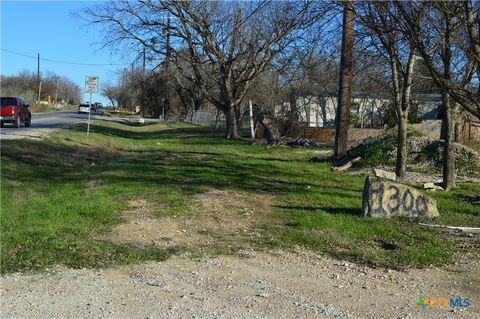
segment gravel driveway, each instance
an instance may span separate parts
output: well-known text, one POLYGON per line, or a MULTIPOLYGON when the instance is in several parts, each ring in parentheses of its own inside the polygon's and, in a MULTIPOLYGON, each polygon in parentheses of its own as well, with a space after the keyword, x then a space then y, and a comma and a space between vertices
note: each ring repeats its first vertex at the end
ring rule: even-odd
POLYGON ((480 318, 478 280, 479 268, 478 259, 466 259, 453 265, 449 269, 415 269, 403 272, 381 269, 375 269, 335 260, 299 248, 296 252, 277 251, 273 252, 242 252, 245 257, 231 256, 206 256, 195 260, 185 255, 172 257, 165 262, 153 262, 107 269, 66 269, 60 267, 33 274, 11 274, 1 278, 1 318, 476 318, 480 318), (426 298, 459 296, 471 299, 472 305, 468 308, 456 311, 444 308, 422 310, 417 304, 418 296, 426 298))

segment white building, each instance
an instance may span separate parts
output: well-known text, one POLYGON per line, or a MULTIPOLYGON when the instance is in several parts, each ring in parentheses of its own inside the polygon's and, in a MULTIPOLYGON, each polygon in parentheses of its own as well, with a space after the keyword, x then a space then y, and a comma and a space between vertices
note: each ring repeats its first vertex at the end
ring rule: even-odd
MULTIPOLYGON (((286 102, 276 107, 276 116, 281 117, 287 117, 294 112, 299 122, 307 123, 308 127, 332 127, 334 124, 337 106, 337 96, 326 96, 319 98, 311 96, 297 98, 295 109, 290 108, 290 103, 286 102)), ((372 120, 374 117, 384 105, 390 103, 390 100, 382 98, 371 98, 358 95, 354 97, 352 101, 351 112, 358 117, 361 127, 372 124, 372 120)))
MULTIPOLYGON (((297 98, 295 108, 291 109, 289 101, 275 107, 275 113, 277 117, 287 117, 292 114, 297 118, 299 122, 306 123, 310 127, 333 127, 337 108, 337 96, 324 96, 319 98, 314 96, 306 96, 297 98)), ((358 125, 361 128, 383 125, 384 121, 384 110, 393 102, 384 94, 380 94, 376 97, 360 93, 354 93, 351 108, 351 114, 357 117, 358 125)), ((437 118, 439 106, 441 103, 441 95, 415 95, 413 102, 418 104, 418 116, 422 119, 428 119, 437 118)))
POLYGON ((440 110, 442 103, 442 96, 439 94, 417 94, 413 96, 413 101, 418 104, 418 118, 424 120, 428 120, 439 119, 440 114, 440 110))

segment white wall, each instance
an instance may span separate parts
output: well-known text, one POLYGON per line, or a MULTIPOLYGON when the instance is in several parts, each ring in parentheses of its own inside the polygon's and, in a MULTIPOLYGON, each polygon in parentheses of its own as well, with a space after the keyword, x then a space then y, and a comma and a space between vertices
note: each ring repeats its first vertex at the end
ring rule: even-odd
MULTIPOLYGON (((337 104, 337 96, 327 96, 319 98, 312 96, 298 98, 296 104, 298 113, 299 121, 303 123, 307 123, 309 127, 328 127, 334 126, 337 104)), ((359 118, 360 128, 369 127, 378 123, 380 112, 385 106, 391 103, 391 99, 382 98, 360 97, 353 97, 351 112, 359 118)), ((423 96, 414 102, 419 103, 419 116, 435 117, 438 104, 437 97, 433 95, 431 96, 423 96)), ((278 117, 286 117, 290 111, 290 103, 286 102, 275 107, 275 115, 278 117)))
MULTIPOLYGON (((297 101, 297 105, 299 120, 300 122, 307 123, 309 127, 329 127, 334 126, 337 104, 337 97, 331 96, 326 96, 319 99, 317 97, 310 96, 306 97, 300 97, 297 101)), ((378 114, 380 107, 389 102, 387 99, 361 98, 354 98, 352 102, 352 112, 358 116, 363 126, 370 125, 373 117, 378 114)), ((290 103, 285 103, 276 107, 275 112, 277 116, 286 116, 290 110, 290 103)))

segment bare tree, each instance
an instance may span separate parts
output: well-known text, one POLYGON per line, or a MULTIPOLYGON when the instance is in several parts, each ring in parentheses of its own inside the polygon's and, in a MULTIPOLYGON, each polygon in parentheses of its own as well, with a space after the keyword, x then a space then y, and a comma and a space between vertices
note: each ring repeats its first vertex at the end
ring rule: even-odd
POLYGON ((480 2, 467 0, 465 1, 449 1, 450 4, 436 5, 432 2, 399 1, 394 3, 400 14, 399 25, 399 30, 405 34, 421 56, 435 83, 441 90, 448 93, 453 100, 470 113, 480 118, 480 86, 478 82, 480 78, 480 2), (455 15, 451 17, 457 26, 452 31, 461 32, 461 41, 455 43, 459 50, 452 51, 452 62, 458 62, 454 78, 447 76, 433 53, 444 40, 444 32, 439 32, 435 29, 438 24, 430 14, 438 10, 445 12, 455 9, 455 15), (419 16, 426 16, 421 26, 417 22, 419 16))
MULTIPOLYGON (((455 135, 456 111, 456 105, 455 101, 452 101, 448 92, 444 91, 442 93, 442 106, 444 116, 442 122, 442 136, 445 143, 443 165, 443 187, 447 190, 455 186, 456 171, 455 170, 455 148, 453 143, 455 135)), ((443 29, 443 45, 440 49, 440 54, 443 65, 443 75, 447 81, 452 81, 452 48, 453 32, 455 28, 454 17, 458 11, 458 3, 457 5, 453 2, 440 2, 434 5, 441 11, 440 15, 443 26, 439 29, 443 29)))
MULTIPOLYGON (((52 99, 56 95, 58 83, 58 89, 57 100, 63 100, 70 104, 81 103, 82 93, 81 88, 68 77, 62 77, 50 71, 46 71, 42 76, 42 92, 41 99, 47 99, 49 95, 52 99)), ((37 74, 33 72, 24 70, 17 75, 1 77, 1 89, 3 95, 7 95, 20 96, 26 101, 31 104, 38 98, 38 89, 37 74)))
MULTIPOLYGON (((205 103, 206 99, 205 95, 201 88, 194 83, 185 79, 184 75, 187 74, 191 77, 193 77, 193 70, 189 68, 189 64, 182 59, 177 58, 177 62, 173 67, 169 67, 169 61, 164 65, 167 66, 163 69, 168 77, 172 79, 172 85, 171 85, 179 98, 182 106, 179 111, 179 118, 182 120, 187 120, 187 118, 192 118, 195 112, 202 108, 205 103)), ((181 56, 183 52, 177 52, 177 56, 181 56)), ((184 51, 183 54, 188 56, 188 52, 184 51)))
POLYGON ((242 103, 253 79, 266 70, 274 58, 307 32, 309 27, 323 17, 326 11, 324 3, 308 1, 302 2, 286 1, 232 2, 194 1, 162 1, 145 0, 136 2, 124 1, 120 2, 112 1, 86 11, 86 17, 90 22, 104 24, 108 32, 105 40, 106 46, 134 42, 160 55, 169 54, 169 62, 173 63, 185 79, 200 88, 206 99, 225 114, 227 125, 226 137, 239 138, 242 115, 242 103), (186 48, 188 55, 180 54, 186 48), (171 44, 166 48, 167 37, 171 44), (188 64, 188 72, 182 65, 188 64))
POLYGON ((118 106, 117 97, 118 87, 115 86, 110 83, 107 83, 102 86, 101 94, 105 97, 108 98, 111 103, 111 104, 114 108, 117 104, 118 106))
MULTIPOLYGON (((358 6, 357 13, 358 20, 366 28, 366 32, 370 34, 370 45, 382 57, 388 62, 391 81, 391 87, 398 124, 396 171, 397 178, 403 179, 406 171, 407 153, 407 132, 408 114, 410 106, 411 93, 413 78, 414 65, 416 59, 415 48, 398 30, 399 13, 392 1, 371 1, 362 3, 358 6)), ((417 16, 412 22, 418 25, 421 17, 417 16)))
POLYGON ((404 33, 422 58, 431 78, 442 94, 442 110, 444 115, 442 125, 442 136, 444 140, 443 183, 445 189, 449 189, 455 186, 455 150, 454 146, 457 105, 480 118, 480 86, 478 82, 480 78, 480 39, 479 35, 480 25, 479 13, 480 7, 479 2, 465 1, 432 2, 396 2, 395 5, 400 13, 399 30, 404 33), (423 16, 421 26, 411 22, 418 16, 423 16))

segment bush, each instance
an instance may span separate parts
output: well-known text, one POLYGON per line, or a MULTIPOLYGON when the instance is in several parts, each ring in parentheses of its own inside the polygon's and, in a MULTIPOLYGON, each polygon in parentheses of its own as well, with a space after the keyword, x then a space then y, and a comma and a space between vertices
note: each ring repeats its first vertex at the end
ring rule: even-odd
POLYGON ((361 144, 355 148, 350 151, 351 158, 360 157, 362 160, 356 163, 356 166, 361 167, 369 167, 376 166, 382 164, 392 164, 390 157, 396 146, 396 134, 392 131, 390 131, 384 135, 380 136, 376 138, 370 138, 366 140, 361 144))

